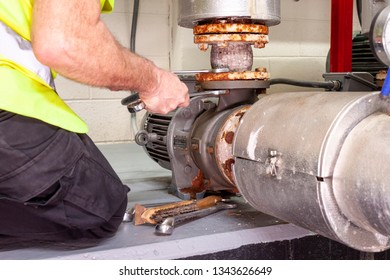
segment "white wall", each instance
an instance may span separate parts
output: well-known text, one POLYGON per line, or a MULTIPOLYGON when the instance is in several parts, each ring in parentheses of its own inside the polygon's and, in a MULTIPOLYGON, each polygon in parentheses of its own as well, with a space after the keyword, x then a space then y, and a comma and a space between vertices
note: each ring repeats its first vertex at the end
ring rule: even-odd
MULTIPOLYGON (((314 81, 321 81, 326 65, 326 58, 329 50, 330 42, 330 0, 280 0, 281 6, 281 24, 269 28, 269 38, 270 42, 262 49, 254 49, 254 60, 253 69, 259 67, 266 67, 272 78, 281 78, 304 79, 314 81)), ((178 68, 191 69, 192 67, 199 68, 210 68, 209 50, 206 54, 198 50, 196 45, 192 43, 193 39, 192 30, 179 27, 174 27, 174 48, 172 66, 178 68)), ((279 85, 275 85, 268 92, 275 92, 287 90, 292 91, 308 90, 310 89, 279 85)))
MULTIPOLYGON (((131 130, 130 119, 130 115, 125 107, 120 104, 121 99, 129 95, 129 92, 111 92, 105 89, 94 88, 79 84, 61 77, 57 77, 56 82, 58 93, 69 105, 74 111, 86 121, 90 129, 89 134, 96 143, 131 141, 134 137, 131 130)), ((171 30, 170 25, 170 10, 171 4, 170 0, 140 0, 139 13, 137 28, 136 47, 136 52, 146 57, 151 60, 160 67, 166 69, 170 69, 171 30)), ((119 42, 128 48, 130 47, 130 39, 133 8, 133 0, 117 0, 113 14, 103 14, 102 18, 119 42)), ((141 114, 137 118, 141 121, 141 114)))
MULTIPOLYGON (((270 43, 263 49, 254 49, 254 67, 266 67, 274 79, 279 77, 317 81, 323 80, 322 75, 325 71, 326 58, 329 50, 330 30, 330 16, 331 0, 280 0, 282 21, 278 26, 270 27, 270 43)), ((177 70, 210 68, 209 52, 201 52, 193 42, 192 30, 177 26, 177 0, 140 0, 140 12, 138 24, 136 43, 136 52, 152 60, 159 66, 165 69, 177 70)), ((131 141, 133 137, 130 124, 130 116, 126 109, 120 104, 120 100, 129 94, 125 92, 110 92, 106 90, 92 88, 72 82, 60 77, 57 81, 57 86, 60 94, 67 102, 88 124, 90 128, 90 135, 94 141, 99 143, 110 142, 131 141)), ((133 0, 116 0, 116 6, 113 14, 103 15, 103 19, 120 42, 129 48, 133 0)), ((307 90, 311 89, 277 85, 272 88, 269 92, 307 90)), ((355 20, 354 29, 358 28, 355 20)))

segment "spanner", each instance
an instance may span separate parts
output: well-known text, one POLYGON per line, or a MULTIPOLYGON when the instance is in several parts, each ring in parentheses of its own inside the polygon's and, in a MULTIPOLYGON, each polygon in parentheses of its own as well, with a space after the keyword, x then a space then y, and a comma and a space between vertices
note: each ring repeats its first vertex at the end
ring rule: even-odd
MULTIPOLYGON (((122 105, 127 106, 129 112, 131 113, 135 113, 145 109, 145 104, 141 99, 138 92, 134 92, 134 93, 122 99, 121 102, 122 105)), ((216 68, 218 69, 204 70, 185 70, 173 72, 174 74, 179 75, 187 75, 199 73, 218 73, 227 72, 230 70, 226 68, 216 68)), ((209 91, 204 91, 200 92, 190 93, 190 97, 201 96, 208 96, 228 94, 228 90, 211 90, 209 91)))

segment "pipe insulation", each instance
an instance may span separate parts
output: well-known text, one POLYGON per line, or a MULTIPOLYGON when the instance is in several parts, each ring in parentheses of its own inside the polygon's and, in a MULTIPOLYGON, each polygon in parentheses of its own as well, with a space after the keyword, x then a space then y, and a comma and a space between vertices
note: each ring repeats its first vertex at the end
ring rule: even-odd
POLYGON ((253 22, 264 24, 268 26, 273 26, 279 24, 281 19, 280 10, 280 0, 195 0, 191 1, 185 0, 178 0, 179 8, 178 25, 184 27, 191 28, 198 23, 216 19, 231 18, 236 18, 247 19, 253 22))
POLYGON ((236 184, 241 194, 255 209, 300 226, 359 250, 370 252, 382 251, 390 248, 390 167, 388 163, 390 159, 389 143, 390 139, 390 104, 377 92, 337 92, 301 92, 293 94, 285 93, 277 93, 264 96, 249 109, 243 117, 234 141, 233 154, 236 160, 233 169, 236 184))

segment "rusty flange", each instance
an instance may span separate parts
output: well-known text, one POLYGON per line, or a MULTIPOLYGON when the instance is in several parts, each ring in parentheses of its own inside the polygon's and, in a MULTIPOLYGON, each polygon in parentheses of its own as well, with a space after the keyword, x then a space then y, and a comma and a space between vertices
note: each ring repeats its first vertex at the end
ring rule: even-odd
POLYGON ((227 180, 232 184, 236 186, 232 170, 233 165, 235 162, 233 154, 233 142, 234 138, 242 117, 251 106, 252 105, 247 105, 241 107, 236 110, 229 116, 221 127, 218 133, 216 138, 215 149, 215 156, 217 163, 218 167, 225 178, 227 180))
POLYGON ((270 76, 266 68, 257 68, 256 71, 231 72, 215 73, 199 73, 195 75, 197 81, 201 82, 212 81, 221 81, 242 80, 265 80, 269 79, 270 76))
POLYGON ((240 23, 220 21, 220 22, 198 25, 193 28, 194 37, 194 41, 202 51, 207 50, 210 44, 215 44, 221 47, 226 47, 230 43, 247 43, 253 45, 257 48, 264 48, 269 41, 268 34, 268 27, 264 25, 251 23, 240 23))
POLYGON ((211 34, 235 33, 244 33, 263 34, 268 35, 268 27, 264 25, 257 24, 243 23, 223 23, 219 22, 221 23, 216 23, 199 25, 195 26, 193 30, 194 35, 211 34))

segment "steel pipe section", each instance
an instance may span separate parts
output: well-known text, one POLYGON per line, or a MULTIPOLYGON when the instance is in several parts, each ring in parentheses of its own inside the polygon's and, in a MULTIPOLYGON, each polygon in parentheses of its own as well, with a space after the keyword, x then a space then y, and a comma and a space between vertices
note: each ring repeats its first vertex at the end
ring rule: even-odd
POLYGON ((237 187, 248 203, 258 210, 303 227, 362 251, 375 252, 390 249, 390 167, 388 163, 390 159, 390 102, 380 97, 380 93, 354 92, 302 92, 300 93, 277 93, 264 96, 249 109, 243 117, 234 140, 233 154, 236 158, 233 170, 237 187))
POLYGON ((380 11, 388 5, 390 5, 390 0, 359 0, 361 1, 357 1, 360 6, 360 13, 359 17, 363 35, 367 35, 370 31, 371 25, 373 21, 373 20, 378 13, 380 11))
POLYGON ((280 0, 190 0, 192 1, 184 0, 179 0, 179 11, 178 24, 183 27, 192 28, 199 22, 215 19, 232 18, 242 18, 249 19, 256 22, 270 26, 276 25, 280 23, 280 0))

